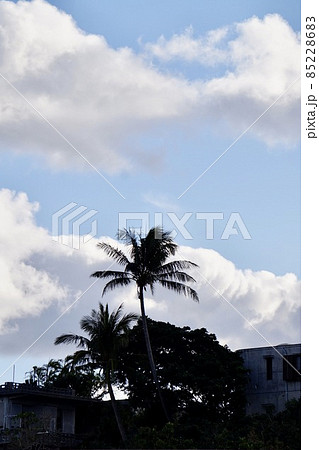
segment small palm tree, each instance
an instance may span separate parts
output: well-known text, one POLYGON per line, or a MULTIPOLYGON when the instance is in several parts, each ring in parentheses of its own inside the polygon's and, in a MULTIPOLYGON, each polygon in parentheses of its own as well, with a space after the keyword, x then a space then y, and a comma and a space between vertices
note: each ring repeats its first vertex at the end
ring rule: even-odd
POLYGON ((28 376, 27 382, 36 384, 41 387, 49 385, 56 379, 57 375, 61 372, 62 368, 62 360, 58 360, 50 359, 48 363, 41 366, 33 366, 33 370, 26 373, 25 375, 28 376))
POLYGON ((110 279, 105 285, 102 293, 102 297, 107 290, 112 290, 118 287, 123 287, 135 281, 137 288, 137 294, 139 299, 147 352, 153 377, 164 412, 168 421, 169 417, 161 392, 156 371, 149 335, 147 324, 144 301, 144 293, 148 287, 153 295, 156 282, 164 287, 189 297, 196 301, 199 301, 196 291, 184 283, 187 282, 195 282, 194 278, 183 271, 198 266, 192 262, 183 260, 168 261, 170 257, 175 255, 178 247, 173 241, 169 233, 164 231, 160 227, 156 227, 149 230, 148 234, 144 237, 137 235, 132 231, 124 230, 119 233, 119 238, 125 242, 129 247, 131 260, 127 257, 123 251, 107 243, 102 242, 98 244, 98 247, 105 251, 106 254, 124 267, 124 271, 114 271, 110 270, 94 272, 91 276, 106 279, 110 279))
POLYGON ((48 363, 43 365, 44 373, 45 374, 44 379, 44 384, 48 386, 52 385, 61 371, 62 371, 63 366, 63 362, 60 358, 59 360, 50 359, 48 363))
POLYGON ((127 337, 131 322, 137 320, 138 316, 136 314, 130 313, 123 315, 122 312, 123 304, 121 304, 117 310, 109 313, 108 305, 104 307, 100 302, 98 311, 93 309, 90 316, 85 316, 81 319, 80 324, 81 329, 87 333, 88 337, 74 334, 63 334, 56 338, 55 345, 62 344, 76 344, 81 350, 75 352, 73 361, 85 363, 92 367, 101 369, 106 389, 110 396, 114 413, 123 443, 127 440, 126 435, 118 410, 112 386, 112 376, 120 348, 124 346, 127 342, 127 337))

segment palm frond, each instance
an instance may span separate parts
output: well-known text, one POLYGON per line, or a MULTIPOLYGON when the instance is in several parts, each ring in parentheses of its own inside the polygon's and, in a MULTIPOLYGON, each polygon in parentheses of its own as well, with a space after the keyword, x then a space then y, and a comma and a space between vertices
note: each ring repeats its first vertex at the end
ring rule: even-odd
POLYGON ((98 323, 99 323, 98 313, 94 310, 92 310, 91 315, 92 316, 85 316, 81 319, 80 323, 81 329, 87 333, 88 333, 91 338, 94 334, 98 323))
POLYGON ((111 325, 116 324, 120 321, 122 312, 124 305, 124 303, 122 302, 117 309, 112 312, 109 318, 109 321, 113 324, 111 325))
POLYGON ((183 283, 188 282, 196 282, 196 281, 193 277, 188 274, 184 272, 176 271, 172 271, 174 272, 170 272, 164 273, 158 276, 159 279, 166 280, 178 281, 183 283))
POLYGON ((88 345, 89 340, 86 337, 74 334, 62 334, 55 339, 54 343, 55 345, 66 344, 77 344, 78 347, 86 348, 88 345))
POLYGON ((127 257, 122 250, 119 249, 109 244, 104 242, 101 242, 96 245, 100 248, 111 258, 117 262, 121 265, 125 265, 129 263, 129 261, 127 257))
POLYGON ((73 355, 68 355, 65 359, 67 365, 73 367, 71 368, 77 367, 81 368, 91 362, 90 350, 78 350, 80 351, 76 351, 73 355))
POLYGON ((91 277, 100 278, 122 278, 126 278, 128 277, 128 273, 127 272, 119 271, 105 270, 107 271, 97 271, 93 273, 90 275, 91 277))
POLYGON ((115 328, 118 332, 123 333, 127 332, 130 327, 130 326, 133 321, 137 321, 139 317, 139 315, 134 313, 128 313, 122 316, 122 317, 117 323, 115 328))
POLYGON ((199 302, 199 298, 197 293, 195 290, 184 284, 179 282, 163 279, 158 279, 158 281, 162 286, 179 294, 182 294, 192 299, 197 302, 199 302))
POLYGON ((158 274, 171 272, 175 271, 186 270, 199 267, 198 265, 190 261, 184 260, 175 260, 177 261, 172 261, 162 265, 162 266, 158 268, 158 274))
POLYGON ((103 290, 102 292, 102 296, 109 290, 111 291, 118 287, 121 287, 126 286, 130 284, 132 280, 133 279, 128 277, 124 278, 116 278, 112 280, 111 280, 105 285, 103 290))
POLYGON ((131 257, 135 260, 136 256, 135 253, 138 252, 139 244, 141 237, 140 235, 137 235, 135 231, 131 229, 127 230, 128 229, 123 229, 118 231, 118 239, 122 240, 127 246, 131 247, 130 251, 131 257))
POLYGON ((133 229, 129 229, 123 228, 125 229, 118 230, 117 237, 119 240, 124 241, 125 244, 130 245, 131 245, 132 240, 137 240, 137 236, 135 231, 133 229))

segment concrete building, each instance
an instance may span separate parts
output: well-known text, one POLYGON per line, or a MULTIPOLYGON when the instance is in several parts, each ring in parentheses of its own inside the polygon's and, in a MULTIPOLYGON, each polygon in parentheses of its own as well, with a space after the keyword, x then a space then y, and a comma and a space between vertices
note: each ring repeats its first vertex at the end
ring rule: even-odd
POLYGON ((249 371, 249 380, 246 392, 247 398, 246 413, 249 415, 257 413, 264 413, 270 411, 276 413, 285 409, 286 402, 292 399, 299 399, 301 395, 301 344, 283 344, 273 347, 269 347, 251 348, 238 350, 244 361, 244 365, 249 371))
POLYGON ((92 399, 86 399, 81 397, 77 397, 72 389, 46 388, 32 384, 8 382, 0 386, 0 443, 4 444, 11 441, 8 437, 8 430, 16 430, 21 428, 22 420, 21 413, 34 413, 38 420, 38 437, 40 442, 53 442, 58 441, 61 448, 70 444, 76 442, 75 429, 76 412, 79 407, 82 408, 92 403, 92 399))
POLYGON ((19 426, 16 416, 22 413, 29 412, 33 412, 41 421, 45 429, 52 432, 59 431, 63 433, 74 434, 75 428, 75 401, 76 397, 71 389, 44 388, 26 384, 8 382, 0 386, 0 429, 9 429, 19 426))

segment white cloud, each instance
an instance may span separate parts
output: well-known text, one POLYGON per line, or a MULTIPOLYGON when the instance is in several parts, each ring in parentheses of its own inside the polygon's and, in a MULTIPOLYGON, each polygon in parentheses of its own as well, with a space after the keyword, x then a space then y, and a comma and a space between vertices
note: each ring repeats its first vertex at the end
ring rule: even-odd
POLYGON ((171 321, 180 326, 187 324, 194 328, 205 327, 216 334, 221 342, 228 345, 233 349, 254 346, 262 346, 284 342, 300 342, 300 283, 295 274, 289 273, 282 276, 278 276, 268 271, 240 270, 231 262, 214 250, 201 248, 181 247, 177 258, 194 261, 199 265, 199 269, 193 270, 192 275, 198 281, 193 287, 197 290, 200 300, 199 304, 167 292, 162 289, 158 289, 156 298, 159 303, 159 309, 152 308, 151 317, 158 320, 171 321), (163 305, 167 304, 167 309, 163 311, 163 305))
POLYGON ((248 126, 275 101, 284 94, 278 102, 254 127, 252 131, 263 140, 272 145, 277 144, 280 139, 283 143, 291 144, 299 138, 300 81, 291 86, 285 95, 284 93, 292 83, 296 81, 300 75, 300 38, 279 15, 268 15, 262 20, 255 17, 237 25, 238 37, 229 43, 229 56, 234 65, 235 70, 218 79, 213 79, 207 83, 204 90, 207 96, 216 102, 214 106, 214 113, 220 112, 231 124, 237 121, 237 126, 243 129, 248 126))
MULTIPOLYGON (((131 141, 137 127, 140 132, 154 121, 181 116, 198 93, 185 82, 161 75, 147 65, 128 48, 113 50, 101 36, 84 34, 76 25, 71 17, 41 0, 29 2, 20 2, 15 5, 9 2, 0 2, 1 32, 0 39, 1 73, 82 153, 94 164, 108 172, 129 170, 134 160, 131 141)), ((2 100, 2 119, 0 124, 6 146, 43 154, 56 166, 79 166, 83 161, 35 112, 18 94, 2 80, 0 85, 2 100)), ((144 159, 141 153, 140 162, 144 159)))
POLYGON ((1 225, 0 230, 0 269, 1 273, 0 294, 0 335, 16 328, 16 319, 27 317, 37 317, 54 302, 58 304, 65 300, 69 292, 68 288, 60 284, 58 280, 44 270, 33 267, 28 261, 35 253, 48 251, 49 237, 47 231, 35 225, 33 214, 37 211, 38 207, 36 203, 30 203, 24 193, 17 194, 3 188, 0 192, 1 225))
MULTIPOLYGON (((193 120, 200 126, 198 116, 215 131, 219 129, 221 120, 228 123, 227 135, 243 130, 277 98, 299 74, 299 38, 280 16, 270 15, 262 19, 252 18, 235 26, 236 36, 227 42, 226 29, 212 30, 196 40, 190 30, 169 40, 162 37, 157 43, 146 45, 147 51, 167 60, 180 58, 210 66, 229 60, 232 64, 219 67, 226 72, 216 78, 213 71, 210 80, 189 80, 164 74, 146 59, 144 53, 136 54, 129 48, 112 49, 103 37, 85 33, 79 29, 71 17, 42 0, 35 1, 0 2, 0 71, 92 164, 109 173, 133 170, 137 167, 156 168, 164 154, 145 142, 156 142, 165 126, 178 127, 182 120, 193 120), (146 135, 153 138, 143 140, 146 135)), ((56 167, 86 167, 86 163, 68 145, 2 78, 0 84, 1 106, 0 130, 2 135, 1 148, 41 155, 56 167)), ((297 83, 252 131, 261 139, 270 144, 293 143, 299 136, 299 86, 297 83)), ((170 142, 165 142, 165 146, 170 150, 170 142)))
MULTIPOLYGON (((1 190, 0 197, 2 222, 1 233, 1 265, 2 281, 0 288, 0 330, 2 334, 2 352, 12 348, 24 350, 26 343, 38 337, 44 329, 52 323, 65 307, 87 289, 91 282, 89 275, 96 270, 107 269, 112 262, 96 246, 97 240, 93 239, 78 250, 71 249, 52 240, 47 230, 37 226, 34 218, 38 205, 29 202, 25 193, 15 194, 8 190, 1 190), (8 337, 10 344, 5 339, 10 327, 12 332, 8 337)), ((233 348, 266 344, 248 323, 249 322, 273 343, 298 341, 300 330, 298 323, 300 308, 300 283, 294 274, 279 276, 267 271, 240 270, 231 262, 215 251, 201 248, 181 247, 178 258, 194 261, 200 266, 199 270, 194 270, 193 275, 197 282, 195 286, 200 298, 199 304, 158 287, 152 299, 148 294, 146 304, 147 311, 152 319, 172 322, 180 326, 205 327, 211 332, 215 332, 220 340, 233 348), (234 310, 227 302, 231 303, 241 314, 234 310)), ((100 299, 103 282, 99 280, 63 320, 55 326, 49 338, 44 337, 36 347, 46 353, 45 347, 54 351, 52 344, 54 336, 66 331, 76 331, 81 317, 95 307, 100 299)), ((104 299, 114 308, 124 301, 126 310, 139 311, 135 285, 108 294, 104 299)), ((114 240, 110 239, 113 244, 120 246, 114 240)), ((102 236, 99 240, 109 239, 102 236)))
MULTIPOLYGON (((214 119, 226 119, 229 124, 242 131, 251 124, 300 76, 300 38, 283 18, 276 14, 268 14, 263 19, 253 17, 231 27, 213 30, 198 38, 194 38, 192 27, 180 35, 175 35, 167 41, 162 35, 155 44, 145 44, 145 53, 163 61, 180 59, 190 63, 198 63, 210 67, 223 63, 225 67, 224 75, 214 77, 202 84, 201 97, 206 114, 214 119)), ((255 134, 270 145, 275 145, 280 141, 289 145, 299 139, 299 117, 300 83, 296 82, 275 106, 252 130, 255 134)))
POLYGON ((225 39, 229 28, 225 27, 207 32, 204 36, 198 38, 194 38, 194 31, 192 26, 190 26, 180 35, 175 34, 172 38, 167 39, 163 36, 160 37, 156 43, 146 43, 144 47, 146 53, 150 56, 154 56, 159 59, 165 61, 170 61, 176 58, 182 60, 189 62, 198 62, 204 65, 213 66, 221 62, 227 62, 227 53, 217 46, 225 39))

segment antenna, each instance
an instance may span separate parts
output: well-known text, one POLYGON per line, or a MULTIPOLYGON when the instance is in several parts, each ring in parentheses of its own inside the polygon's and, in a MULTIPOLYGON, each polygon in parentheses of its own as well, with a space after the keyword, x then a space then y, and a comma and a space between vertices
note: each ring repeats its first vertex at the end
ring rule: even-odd
POLYGON ((12 371, 12 380, 14 384, 15 381, 15 364, 13 364, 12 371))

